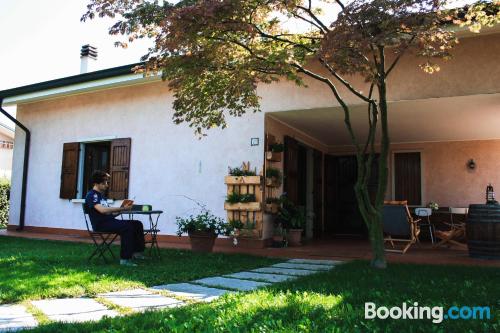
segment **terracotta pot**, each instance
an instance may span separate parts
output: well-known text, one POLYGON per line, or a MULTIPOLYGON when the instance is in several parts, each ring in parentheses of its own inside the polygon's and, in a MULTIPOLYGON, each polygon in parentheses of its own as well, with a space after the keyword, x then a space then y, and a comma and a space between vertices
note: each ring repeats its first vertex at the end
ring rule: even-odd
POLYGON ((300 246, 301 244, 301 236, 303 229, 289 229, 287 233, 288 243, 289 246, 300 246))
POLYGON ((192 231, 188 233, 189 237, 192 251, 197 252, 212 252, 215 241, 217 237, 216 233, 204 231, 192 231))

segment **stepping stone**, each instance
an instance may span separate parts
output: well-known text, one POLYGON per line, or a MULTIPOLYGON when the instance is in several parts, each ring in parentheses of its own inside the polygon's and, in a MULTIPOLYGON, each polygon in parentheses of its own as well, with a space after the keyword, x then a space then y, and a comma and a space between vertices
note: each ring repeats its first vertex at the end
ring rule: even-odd
POLYGON ((276 282, 281 282, 293 279, 295 279, 295 277, 290 275, 282 275, 270 274, 251 272, 241 272, 232 274, 228 275, 225 275, 228 277, 240 279, 261 280, 267 282, 275 283, 276 282))
POLYGON ((329 270, 334 267, 333 266, 319 265, 308 264, 292 263, 281 263, 273 265, 270 267, 282 268, 301 269, 305 270, 320 271, 324 271, 329 270))
POLYGON ((326 265, 334 266, 335 265, 343 263, 341 262, 343 261, 325 260, 305 259, 290 259, 292 260, 288 260, 287 263, 292 263, 307 264, 326 265))
POLYGON ((315 271, 299 269, 288 269, 284 268, 268 267, 263 267, 265 268, 260 268, 252 270, 252 272, 262 273, 279 274, 295 276, 304 276, 314 274, 318 273, 315 271))
POLYGON ((206 285, 216 287, 235 289, 239 291, 249 291, 254 290, 260 287, 269 286, 269 283, 260 282, 247 280, 243 280, 221 277, 209 277, 211 278, 206 278, 193 281, 192 282, 206 285))
POLYGON ((36 327, 38 323, 35 319, 31 314, 27 312, 25 307, 20 305, 0 305, 0 332, 17 330, 29 328, 36 327))
POLYGON ((65 299, 57 299, 33 301, 31 303, 40 310, 50 319, 54 321, 72 322, 95 321, 102 319, 105 316, 113 317, 118 315, 117 311, 108 310, 105 306, 90 298, 67 298, 65 299))
POLYGON ((178 300, 153 293, 153 292, 141 289, 135 289, 129 290, 108 293, 97 295, 119 306, 131 308, 136 311, 142 311, 148 309, 157 308, 174 307, 183 305, 184 303, 178 300))
POLYGON ((164 290, 177 296, 189 298, 196 300, 207 302, 214 300, 227 293, 231 293, 232 291, 207 287, 186 283, 180 283, 176 284, 170 284, 157 286, 150 288, 157 290, 164 290))

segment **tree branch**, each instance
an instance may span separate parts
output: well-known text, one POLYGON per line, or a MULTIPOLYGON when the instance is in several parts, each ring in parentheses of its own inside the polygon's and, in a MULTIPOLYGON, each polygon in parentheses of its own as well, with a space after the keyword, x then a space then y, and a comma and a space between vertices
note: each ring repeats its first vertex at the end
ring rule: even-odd
POLYGON ((413 35, 408 43, 405 47, 399 54, 394 61, 390 66, 388 70, 386 71, 385 76, 388 76, 391 71, 392 71, 399 61, 404 54, 408 49, 413 41, 416 37, 416 35, 413 35))
MULTIPOLYGON (((330 31, 326 25, 324 25, 322 21, 313 13, 311 8, 306 8, 302 6, 298 5, 297 4, 297 8, 304 10, 324 31, 324 33, 328 33, 330 31)), ((311 6, 311 4, 308 5, 311 6)))
POLYGON ((344 112, 344 121, 349 132, 352 141, 358 153, 361 151, 360 147, 353 130, 352 125, 350 121, 350 112, 349 108, 343 99, 340 95, 336 87, 329 79, 318 74, 310 71, 306 69, 302 66, 296 63, 292 63, 291 66, 295 67, 298 71, 303 73, 315 79, 328 85, 337 100, 341 106, 344 112))
POLYGON ((320 62, 326 67, 331 74, 345 86, 355 95, 364 101, 370 104, 371 100, 371 99, 365 96, 360 92, 357 90, 348 82, 337 73, 324 59, 320 58, 320 62))

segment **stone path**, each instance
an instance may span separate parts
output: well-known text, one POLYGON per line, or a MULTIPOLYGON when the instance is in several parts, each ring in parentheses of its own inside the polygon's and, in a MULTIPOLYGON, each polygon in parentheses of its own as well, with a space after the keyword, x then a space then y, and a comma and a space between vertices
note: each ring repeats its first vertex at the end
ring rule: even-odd
MULTIPOLYGON (((89 298, 72 298, 31 301, 31 305, 52 321, 72 322, 93 321, 99 320, 105 316, 112 317, 120 315, 118 308, 124 312, 133 311, 133 312, 182 306, 195 302, 209 302, 218 298, 224 294, 245 291, 249 291, 268 286, 274 283, 292 280, 302 276, 313 274, 331 269, 342 262, 327 260, 293 259, 267 267, 215 277, 210 277, 183 283, 160 285, 145 289, 135 289, 99 294, 95 299, 89 298)), ((0 305, 0 332, 9 332, 26 328, 36 327, 38 323, 25 306, 18 304, 0 305)))

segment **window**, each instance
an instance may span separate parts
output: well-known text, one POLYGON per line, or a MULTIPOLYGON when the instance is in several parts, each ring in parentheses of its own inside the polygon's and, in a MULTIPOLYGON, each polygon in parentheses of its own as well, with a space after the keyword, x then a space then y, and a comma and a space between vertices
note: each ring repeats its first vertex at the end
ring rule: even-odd
POLYGON ((131 142, 130 138, 124 138, 107 141, 91 142, 81 142, 65 143, 63 147, 63 152, 61 174, 61 179, 60 198, 67 199, 83 198, 87 192, 92 187, 91 180, 91 176, 95 170, 102 170, 108 172, 111 176, 111 181, 109 189, 108 198, 113 199, 125 199, 128 195, 129 172, 130 158, 130 150, 131 142))

